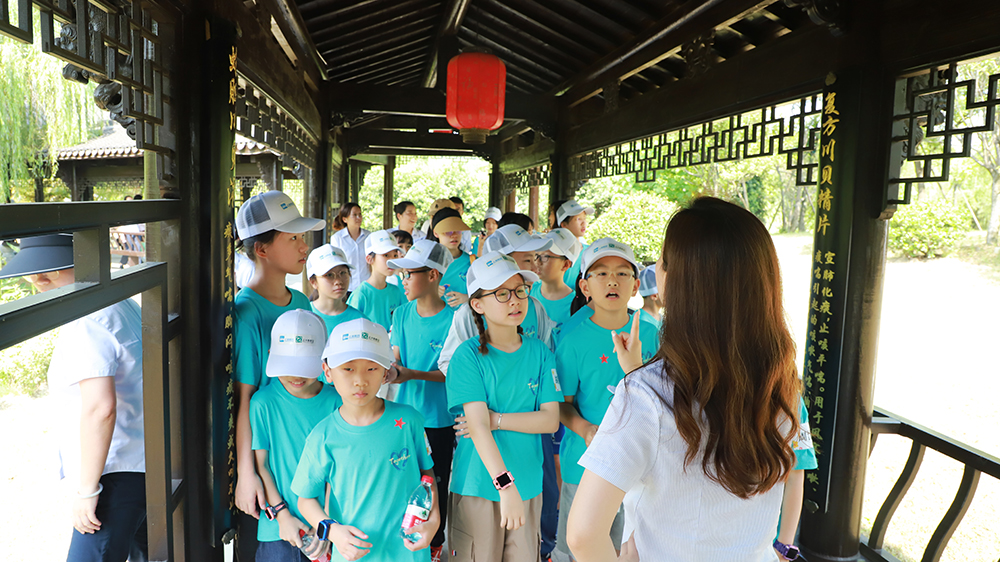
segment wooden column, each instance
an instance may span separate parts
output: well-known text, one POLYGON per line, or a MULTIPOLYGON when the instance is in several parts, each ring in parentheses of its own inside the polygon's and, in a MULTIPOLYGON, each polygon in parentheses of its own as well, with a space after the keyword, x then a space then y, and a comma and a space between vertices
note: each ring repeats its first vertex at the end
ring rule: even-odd
POLYGON ((800 540, 804 555, 813 562, 841 562, 858 558, 865 475, 870 446, 870 431, 888 222, 879 218, 888 166, 893 86, 892 76, 880 66, 877 59, 866 55, 878 49, 878 31, 860 25, 844 42, 845 64, 827 77, 824 91, 817 218, 813 228, 814 240, 806 362, 803 371, 807 402, 820 469, 807 471, 800 540))
POLYGON ((516 204, 517 192, 515 188, 505 199, 504 208, 504 212, 516 212, 516 204))
POLYGON ((538 220, 539 216, 539 194, 540 188, 537 184, 529 188, 529 216, 535 225, 536 229, 541 230, 541 225, 538 220))
POLYGON ((396 160, 396 156, 390 155, 387 160, 384 170, 383 203, 383 229, 389 229, 393 227, 394 219, 393 207, 394 205, 394 172, 396 160))

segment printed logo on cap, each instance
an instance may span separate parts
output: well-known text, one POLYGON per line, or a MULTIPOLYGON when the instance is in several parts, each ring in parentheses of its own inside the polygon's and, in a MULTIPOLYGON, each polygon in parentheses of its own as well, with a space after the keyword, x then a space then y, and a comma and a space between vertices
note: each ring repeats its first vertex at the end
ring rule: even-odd
POLYGON ((316 339, 310 336, 294 335, 278 335, 278 343, 301 344, 312 345, 316 343, 316 339))
POLYGON ((346 333, 342 337, 342 341, 356 340, 358 339, 371 341, 375 343, 380 343, 380 338, 365 331, 365 332, 346 333))

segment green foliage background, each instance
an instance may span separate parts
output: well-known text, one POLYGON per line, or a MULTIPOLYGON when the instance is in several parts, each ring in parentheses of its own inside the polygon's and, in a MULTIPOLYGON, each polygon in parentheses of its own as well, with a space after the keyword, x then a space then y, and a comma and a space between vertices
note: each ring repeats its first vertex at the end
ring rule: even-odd
POLYGON ((906 257, 928 258, 946 255, 957 247, 964 238, 969 229, 970 215, 964 208, 950 204, 944 200, 939 199, 932 201, 923 201, 903 207, 894 214, 890 223, 888 247, 906 257))

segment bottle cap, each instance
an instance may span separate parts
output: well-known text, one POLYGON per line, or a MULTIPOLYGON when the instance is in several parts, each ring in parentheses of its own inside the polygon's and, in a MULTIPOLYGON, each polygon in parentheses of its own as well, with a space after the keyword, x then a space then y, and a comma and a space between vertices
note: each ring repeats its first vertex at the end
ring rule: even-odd
POLYGON ((432 476, 426 475, 422 475, 421 480, 422 483, 427 483, 429 484, 434 482, 434 480, 432 476))

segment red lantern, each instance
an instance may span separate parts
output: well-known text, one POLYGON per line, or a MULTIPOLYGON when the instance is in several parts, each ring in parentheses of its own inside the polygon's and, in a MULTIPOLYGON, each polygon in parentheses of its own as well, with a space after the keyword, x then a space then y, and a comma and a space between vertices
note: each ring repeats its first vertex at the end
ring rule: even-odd
POLYGON ((489 131, 499 128, 504 119, 505 89, 506 70, 504 64, 497 56, 481 53, 463 53, 450 60, 447 71, 447 94, 446 112, 448 123, 459 131, 465 143, 472 144, 484 144, 489 131))

